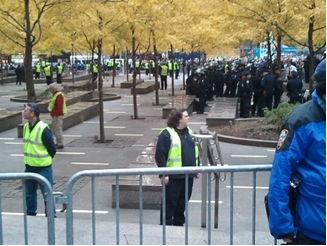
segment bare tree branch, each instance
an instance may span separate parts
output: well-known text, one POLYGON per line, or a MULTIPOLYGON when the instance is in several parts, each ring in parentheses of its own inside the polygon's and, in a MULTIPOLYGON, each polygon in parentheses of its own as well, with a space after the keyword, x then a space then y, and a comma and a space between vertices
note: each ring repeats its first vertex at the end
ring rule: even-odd
POLYGON ((323 45, 315 51, 314 52, 315 54, 325 47, 326 45, 326 40, 323 45))
POLYGON ((326 24, 325 26, 319 27, 313 30, 314 32, 319 30, 324 29, 326 28, 326 24))

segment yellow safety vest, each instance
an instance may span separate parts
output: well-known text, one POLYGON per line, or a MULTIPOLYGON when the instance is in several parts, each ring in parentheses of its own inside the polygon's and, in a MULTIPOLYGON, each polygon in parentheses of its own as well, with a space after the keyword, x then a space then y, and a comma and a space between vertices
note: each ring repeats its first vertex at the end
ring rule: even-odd
POLYGON ((46 148, 43 144, 42 139, 42 135, 45 128, 49 126, 40 120, 34 127, 31 133, 30 130, 29 123, 25 123, 23 130, 23 139, 24 163, 30 166, 35 167, 46 167, 51 165, 52 163, 52 158, 49 154, 46 148))
POLYGON ((52 67, 48 66, 44 68, 45 76, 51 76, 51 68, 52 67))
POLYGON ((46 62, 44 61, 41 62, 42 67, 46 67, 46 62))
POLYGON ((95 65, 93 65, 93 73, 98 73, 98 67, 95 65))
POLYGON ((149 63, 145 63, 145 69, 149 69, 149 63))
MULTIPOLYGON (((164 130, 166 129, 170 134, 171 144, 168 154, 168 159, 166 165, 168 167, 182 167, 182 156, 181 149, 182 151, 180 138, 178 134, 173 128, 167 127, 163 129, 162 129, 159 134, 164 130)), ((198 147, 195 143, 195 151, 196 165, 197 167, 199 163, 198 162, 199 152, 198 147)), ((188 130, 191 135, 192 131, 188 126, 188 130)))
POLYGON ((90 69, 90 64, 86 64, 86 70, 89 71, 90 69))
POLYGON ((228 71, 229 65, 227 63, 224 68, 224 72, 227 73, 228 71))
POLYGON ((58 74, 62 74, 63 70, 63 66, 62 65, 58 65, 60 66, 57 66, 57 72, 58 74))
POLYGON ((169 61, 168 66, 169 70, 172 70, 172 65, 174 65, 170 62, 169 61))
POLYGON ((140 66, 140 62, 136 61, 135 63, 135 67, 138 68, 140 66))
POLYGON ((168 74, 168 67, 166 65, 162 65, 161 67, 161 71, 160 75, 163 76, 167 76, 168 74))
POLYGON ((57 96, 61 94, 63 97, 63 110, 62 108, 63 114, 67 114, 68 110, 67 109, 66 102, 64 96, 62 92, 58 92, 54 94, 51 99, 49 103, 48 108, 47 108, 50 113, 53 110, 57 96))
POLYGON ((179 65, 176 61, 174 64, 174 70, 179 70, 179 65))
POLYGON ((36 65, 36 72, 40 73, 41 71, 41 66, 40 65, 36 65))

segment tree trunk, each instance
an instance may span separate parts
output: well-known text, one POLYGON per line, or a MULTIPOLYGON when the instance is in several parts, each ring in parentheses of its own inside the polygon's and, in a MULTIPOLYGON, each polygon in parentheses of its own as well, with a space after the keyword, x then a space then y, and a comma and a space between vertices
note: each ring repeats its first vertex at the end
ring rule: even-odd
POLYGON ((115 87, 115 83, 116 69, 116 62, 115 58, 116 54, 115 49, 115 45, 113 45, 113 64, 114 62, 113 66, 112 79, 112 87, 115 87))
POLYGON ((74 47, 72 43, 72 48, 71 55, 72 59, 71 63, 72 75, 72 83, 74 83, 74 47))
POLYGON ((103 143, 105 142, 104 122, 103 103, 103 87, 102 74, 101 63, 102 43, 102 39, 99 39, 98 42, 98 83, 99 101, 99 112, 100 130, 100 142, 103 143))
MULTIPOLYGON (((272 65, 271 58, 271 44, 270 39, 269 32, 267 32, 267 47, 268 51, 267 58, 267 66, 268 66, 271 71, 272 69, 271 63, 272 65)), ((272 72, 273 74, 273 71, 272 72)))
POLYGON ((172 60, 171 58, 172 62, 172 81, 171 79, 172 83, 172 96, 174 96, 174 72, 175 74, 174 67, 174 58, 173 45, 171 43, 171 52, 172 60))
POLYGON ((132 51, 133 69, 133 101, 134 115, 134 119, 138 119, 137 105, 136 88, 136 83, 137 71, 135 65, 136 48, 135 41, 135 35, 134 37, 135 31, 133 26, 132 28, 132 51))
POLYGON ((129 70, 128 55, 128 50, 126 47, 126 51, 125 64, 125 69, 123 70, 126 70, 126 79, 128 82, 129 78, 129 70))
POLYGON ((29 0, 25 0, 25 12, 26 28, 25 49, 24 69, 26 85, 27 95, 28 102, 36 102, 36 97, 33 78, 32 61, 32 49, 33 47, 31 37, 31 25, 30 21, 29 4, 29 0))
POLYGON ((153 36, 154 56, 155 69, 154 73, 155 81, 155 101, 156 99, 155 105, 159 105, 159 93, 158 76, 158 67, 157 62, 158 64, 157 57, 157 50, 156 45, 155 34, 153 30, 152 32, 153 36))
POLYGON ((280 70, 281 68, 281 53, 282 41, 282 37, 280 31, 278 31, 277 38, 277 66, 280 70))
POLYGON ((312 76, 314 73, 314 52, 313 39, 314 21, 314 16, 312 16, 311 18, 310 16, 310 21, 308 31, 308 40, 309 58, 309 86, 310 96, 314 89, 313 86, 314 80, 313 82, 312 76))

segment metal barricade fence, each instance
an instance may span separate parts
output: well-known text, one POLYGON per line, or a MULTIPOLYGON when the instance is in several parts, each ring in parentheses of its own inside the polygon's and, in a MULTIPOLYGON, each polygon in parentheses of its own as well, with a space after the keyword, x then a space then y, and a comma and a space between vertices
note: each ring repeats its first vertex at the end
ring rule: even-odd
MULTIPOLYGON (((119 186, 119 176, 138 175, 139 179, 139 245, 143 244, 143 196, 142 177, 145 175, 163 175, 163 178, 168 175, 173 174, 185 174, 186 180, 185 191, 186 197, 185 210, 185 244, 188 244, 189 232, 188 215, 189 209, 187 200, 188 188, 188 178, 190 174, 201 173, 206 181, 206 186, 205 195, 202 194, 202 198, 205 197, 204 206, 207 206, 206 219, 208 220, 207 233, 207 244, 211 244, 211 196, 211 178, 212 174, 225 172, 230 174, 230 244, 233 244, 234 210, 234 174, 238 172, 253 172, 253 180, 252 187, 253 191, 252 198, 252 244, 255 244, 256 234, 256 199, 257 177, 257 172, 271 171, 271 165, 239 165, 235 166, 205 166, 195 167, 173 168, 144 168, 122 169, 100 170, 91 170, 78 172, 70 178, 67 184, 65 196, 58 197, 57 202, 59 201, 67 206, 66 217, 66 240, 67 244, 74 244, 73 204, 73 188, 76 181, 83 177, 91 177, 92 230, 92 243, 96 244, 95 208, 95 177, 106 177, 115 176, 116 190, 116 245, 120 244, 120 220, 119 197, 120 193, 119 186)), ((166 199, 165 195, 166 189, 164 184, 162 187, 162 194, 163 218, 165 218, 165 203, 166 199)), ((162 232, 162 244, 166 244, 166 228, 165 219, 163 219, 162 232)), ((201 221, 201 227, 205 227, 202 219, 201 221)))
MULTIPOLYGON (((46 189, 47 199, 53 199, 53 193, 52 188, 48 180, 42 176, 38 174, 28 172, 30 173, 1 173, 0 176, 0 244, 2 245, 4 242, 3 227, 4 229, 2 214, 2 198, 1 191, 2 193, 1 185, 3 181, 14 180, 34 180, 39 182, 46 189)), ((47 202, 47 223, 48 245, 55 245, 55 235, 54 212, 54 202, 47 202)), ((25 184, 23 184, 23 209, 24 213, 23 217, 24 225, 24 239, 26 246, 28 243, 28 228, 27 224, 26 203, 26 199, 25 184)))

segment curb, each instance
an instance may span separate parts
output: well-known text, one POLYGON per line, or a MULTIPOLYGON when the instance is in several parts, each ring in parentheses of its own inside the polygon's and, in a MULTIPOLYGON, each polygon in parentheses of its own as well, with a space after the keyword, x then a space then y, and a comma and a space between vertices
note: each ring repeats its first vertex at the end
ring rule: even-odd
POLYGON ((229 143, 243 145, 261 147, 276 148, 277 144, 277 141, 265 140, 251 139, 234 137, 220 134, 217 134, 219 141, 229 143))

